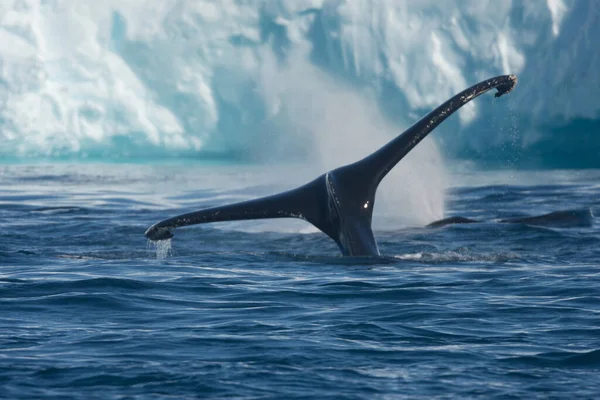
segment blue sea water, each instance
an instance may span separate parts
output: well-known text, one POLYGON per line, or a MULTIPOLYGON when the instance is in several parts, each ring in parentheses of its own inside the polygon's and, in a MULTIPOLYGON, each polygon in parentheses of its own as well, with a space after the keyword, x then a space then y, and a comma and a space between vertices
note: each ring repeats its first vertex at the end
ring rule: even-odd
POLYGON ((266 0, 246 1, 7 0, 0 3, 0 399, 303 398, 378 399, 600 398, 600 250, 597 218, 559 227, 498 223, 502 220, 568 210, 600 215, 600 73, 600 2, 592 0, 553 0, 530 2, 482 0, 412 1, 266 0), (344 259, 333 242, 305 222, 289 220, 231 222, 178 229, 170 242, 149 243, 142 234, 154 222, 188 211, 277 192, 307 181, 316 175, 369 154, 451 96, 480 80, 507 73, 518 75, 519 85, 506 97, 482 96, 448 119, 393 170, 378 192, 374 226, 382 257, 344 259), (444 216, 464 216, 481 223, 428 228, 424 225, 444 216))
POLYGON ((0 165, 0 397, 82 399, 107 398, 338 398, 342 399, 553 398, 591 399, 600 396, 600 232, 598 225, 557 228, 495 223, 495 219, 569 209, 590 209, 597 215, 600 211, 600 170, 493 171, 453 172, 445 214, 478 218, 487 222, 432 229, 412 225, 376 231, 382 258, 342 258, 333 241, 300 222, 286 226, 285 221, 214 224, 178 230, 170 243, 155 248, 142 236, 148 225, 171 215, 283 188, 269 183, 273 168, 208 165, 77 164, 0 165))

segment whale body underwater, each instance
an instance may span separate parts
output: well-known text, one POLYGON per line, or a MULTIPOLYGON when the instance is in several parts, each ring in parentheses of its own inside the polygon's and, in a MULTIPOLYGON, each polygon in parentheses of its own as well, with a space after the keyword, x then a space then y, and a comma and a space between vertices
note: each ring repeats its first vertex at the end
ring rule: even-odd
MULTIPOLYGON (((508 224, 520 224, 543 227, 558 228, 592 227, 594 216, 590 207, 583 209, 577 209, 557 211, 535 216, 530 216, 499 219, 490 222, 494 222, 508 224)), ((460 216, 453 216, 439 220, 426 225, 427 228, 438 228, 451 225, 483 223, 487 222, 460 216)))
POLYGON ((165 240, 173 237, 172 230, 180 227, 198 224, 227 221, 275 218, 300 218, 314 225, 336 242, 344 256, 379 256, 379 250, 372 229, 372 217, 377 188, 387 173, 422 140, 448 117, 470 101, 492 89, 497 89, 496 98, 512 91, 517 83, 517 77, 513 75, 502 75, 482 81, 466 89, 452 97, 422 118, 401 134, 371 154, 356 162, 332 170, 297 188, 277 194, 237 203, 199 210, 170 218, 154 224, 144 234, 150 240, 165 240))

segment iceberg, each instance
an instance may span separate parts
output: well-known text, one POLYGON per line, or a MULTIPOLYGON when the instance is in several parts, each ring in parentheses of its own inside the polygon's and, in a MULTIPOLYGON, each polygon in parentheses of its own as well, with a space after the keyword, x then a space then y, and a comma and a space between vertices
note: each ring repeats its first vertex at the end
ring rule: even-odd
MULTIPOLYGON (((518 73, 521 86, 504 105, 490 99, 472 104, 444 125, 433 139, 442 152, 452 157, 477 160, 495 156, 501 162, 571 165, 600 166, 596 150, 600 113, 600 59, 596 50, 600 32, 600 5, 592 0, 549 0, 536 2, 479 0, 431 1, 385 0, 305 0, 223 1, 137 0, 122 1, 6 0, 0 6, 0 158, 95 158, 125 160, 164 157, 262 162, 288 160, 305 161, 320 153, 319 162, 326 163, 322 154, 337 146, 354 147, 366 153, 469 84, 497 74, 518 73), (567 153, 555 153, 576 137, 580 144, 570 143, 567 153)), ((348 160, 357 158, 349 149, 348 160)))

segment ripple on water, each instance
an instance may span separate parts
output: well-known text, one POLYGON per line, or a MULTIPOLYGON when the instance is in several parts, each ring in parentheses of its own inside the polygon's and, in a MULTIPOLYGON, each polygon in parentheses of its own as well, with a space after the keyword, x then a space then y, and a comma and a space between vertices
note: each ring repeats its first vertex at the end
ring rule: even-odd
POLYGON ((531 214, 533 198, 536 209, 584 209, 600 199, 596 174, 586 181, 578 173, 577 184, 540 186, 520 184, 457 188, 450 196, 447 208, 458 215, 475 215, 491 222, 475 226, 434 229, 415 227, 375 232, 384 257, 340 258, 336 245, 322 233, 277 230, 277 220, 271 225, 200 226, 181 230, 174 239, 148 245, 143 232, 153 223, 186 209, 256 194, 257 187, 238 190, 249 177, 226 172, 185 169, 186 178, 178 178, 178 169, 145 168, 133 171, 123 166, 113 169, 32 168, 0 181, 0 318, 0 397, 15 398, 309 398, 596 398, 599 392, 600 274, 598 270, 600 231, 597 223, 585 228, 554 229, 494 223, 494 216, 531 214), (230 192, 227 179, 234 179, 236 191, 230 192))

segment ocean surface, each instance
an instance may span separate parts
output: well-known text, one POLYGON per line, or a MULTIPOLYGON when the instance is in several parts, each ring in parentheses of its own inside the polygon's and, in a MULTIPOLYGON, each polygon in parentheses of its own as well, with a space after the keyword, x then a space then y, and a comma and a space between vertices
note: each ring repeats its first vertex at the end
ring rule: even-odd
POLYGON ((452 171, 444 215, 459 215, 486 221, 478 224, 448 226, 434 229, 393 223, 395 217, 413 213, 408 209, 376 216, 376 236, 383 256, 376 258, 342 258, 334 242, 301 221, 284 220, 203 225, 177 230, 172 241, 154 246, 142 234, 152 223, 180 213, 285 189, 279 168, 215 165, 69 164, 0 165, 0 397, 8 399, 55 398, 65 399, 240 398, 438 399, 462 398, 503 399, 599 398, 600 392, 600 230, 597 224, 559 228, 496 223, 501 218, 535 215, 558 210, 580 209, 600 213, 600 170, 494 171, 452 171))

